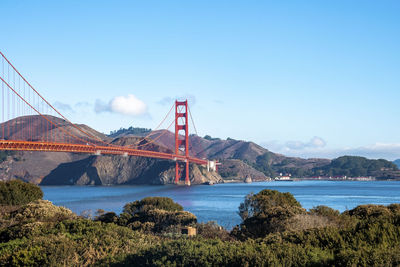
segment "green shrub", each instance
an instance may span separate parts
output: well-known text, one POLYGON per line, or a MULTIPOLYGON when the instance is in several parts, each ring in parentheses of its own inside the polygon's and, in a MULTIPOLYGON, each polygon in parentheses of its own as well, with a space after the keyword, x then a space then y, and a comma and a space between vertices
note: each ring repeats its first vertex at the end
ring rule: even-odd
POLYGON ((38 200, 24 205, 15 211, 11 213, 12 218, 13 218, 19 222, 56 222, 78 217, 72 211, 64 207, 58 206, 53 205, 50 201, 46 200, 38 200))
POLYGON ((117 221, 118 225, 127 226, 134 230, 140 230, 146 232, 155 232, 160 233, 173 226, 184 226, 193 224, 197 222, 196 216, 189 212, 183 211, 183 207, 169 198, 163 197, 148 197, 138 201, 131 202, 125 205, 123 211, 120 215, 117 221))
POLYGON ((172 200, 151 200, 142 205, 140 201, 126 207, 132 208, 118 216, 113 213, 98 212, 97 221, 80 218, 64 208, 55 206, 47 201, 41 200, 30 203, 4 213, 3 221, 10 221, 0 226, 0 266, 167 266, 400 266, 400 203, 387 206, 373 205, 362 205, 341 214, 334 210, 323 206, 316 207, 307 212, 289 196, 263 192, 260 196, 253 196, 260 208, 253 216, 246 218, 242 224, 231 232, 243 236, 244 241, 235 240, 214 222, 197 224, 198 237, 188 238, 180 234, 180 224, 194 224, 196 218, 193 214, 180 210, 172 200), (330 221, 350 221, 345 227, 330 221), (119 223, 123 222, 127 227, 114 224, 115 219, 119 223))
POLYGON ((339 211, 323 205, 319 205, 321 206, 312 207, 314 208, 310 209, 309 213, 313 215, 323 216, 329 218, 335 218, 339 216, 340 214, 340 212, 339 211))
POLYGON ((5 205, 22 205, 43 198, 43 193, 39 186, 18 180, 11 180, 13 181, 0 182, 0 204, 5 205))
POLYGON ((289 193, 284 193, 274 190, 269 190, 265 189, 254 195, 252 194, 247 195, 244 202, 239 205, 239 214, 243 220, 242 224, 234 229, 231 234, 240 239, 251 238, 256 238, 263 237, 270 233, 286 230, 293 220, 292 219, 297 215, 304 214, 307 212, 301 206, 301 204, 289 193))
POLYGON ((291 208, 301 208, 301 204, 296 200, 292 194, 288 193, 282 193, 278 191, 274 190, 265 189, 256 194, 250 194, 245 197, 245 201, 239 205, 239 214, 243 220, 254 216, 258 216, 269 212, 270 209, 274 207, 291 208))
POLYGON ((127 203, 124 207, 123 212, 132 215, 132 216, 139 212, 144 212, 150 210, 156 209, 168 211, 182 211, 183 207, 177 203, 174 202, 171 198, 163 197, 147 197, 139 201, 135 201, 130 203, 127 203))
POLYGON ((112 212, 108 212, 103 214, 102 214, 96 217, 95 221, 100 221, 106 223, 116 223, 118 221, 118 217, 116 213, 112 212))

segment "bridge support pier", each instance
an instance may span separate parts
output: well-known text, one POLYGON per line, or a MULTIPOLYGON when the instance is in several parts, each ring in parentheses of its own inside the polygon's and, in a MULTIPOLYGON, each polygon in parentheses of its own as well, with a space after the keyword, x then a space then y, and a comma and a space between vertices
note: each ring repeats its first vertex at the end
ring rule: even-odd
POLYGON ((185 185, 190 186, 191 184, 189 177, 189 161, 187 161, 186 164, 186 174, 185 181, 185 185))
POLYGON ((183 177, 183 174, 185 174, 185 178, 184 183, 185 185, 190 186, 191 184, 189 176, 189 168, 190 164, 189 161, 183 162, 178 162, 177 160, 176 165, 175 180, 175 184, 182 184, 181 178, 183 177))

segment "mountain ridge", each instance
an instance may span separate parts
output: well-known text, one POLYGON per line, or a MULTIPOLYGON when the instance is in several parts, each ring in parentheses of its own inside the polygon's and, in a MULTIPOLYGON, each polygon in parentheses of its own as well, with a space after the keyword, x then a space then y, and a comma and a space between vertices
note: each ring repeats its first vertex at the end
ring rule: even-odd
MULTIPOLYGON (((219 175, 209 175, 200 167, 192 166, 190 176, 193 183, 206 183, 256 181, 265 181, 280 175, 290 175, 294 177, 304 177, 355 174, 372 174, 378 177, 392 176, 398 178, 398 170, 393 163, 383 162, 376 160, 362 160, 357 157, 349 157, 345 159, 353 166, 353 171, 349 172, 346 167, 333 165, 338 161, 328 159, 312 158, 306 159, 295 157, 288 157, 273 152, 251 141, 235 140, 231 138, 224 140, 208 136, 202 137, 195 135, 190 135, 189 154, 195 157, 217 160, 223 164, 219 167, 219 175), (372 168, 369 173, 359 169, 372 168)), ((35 183, 52 184, 130 184, 140 183, 159 184, 172 183, 174 175, 174 163, 172 162, 134 157, 125 158, 119 155, 109 156, 99 156, 73 153, 51 152, 34 152, 20 151, 1 157, 0 164, 0 180, 19 179, 35 183)), ((175 149, 175 134, 166 130, 161 130, 150 132, 144 128, 129 128, 127 132, 122 129, 113 132, 114 138, 104 135, 85 125, 78 125, 97 138, 116 145, 129 145, 133 147, 139 143, 149 150, 173 153, 175 149), (144 133, 149 136, 144 138, 144 133)), ((52 134, 54 135, 61 134, 62 130, 74 131, 75 135, 80 136, 84 134, 60 118, 50 118, 57 121, 58 128, 49 129, 50 133, 39 129, 47 129, 36 122, 37 128, 35 139, 40 140, 41 136, 52 134)), ((39 119, 37 115, 21 118, 31 122, 39 119)), ((5 137, 10 140, 19 133, 10 131, 10 135, 5 137)))

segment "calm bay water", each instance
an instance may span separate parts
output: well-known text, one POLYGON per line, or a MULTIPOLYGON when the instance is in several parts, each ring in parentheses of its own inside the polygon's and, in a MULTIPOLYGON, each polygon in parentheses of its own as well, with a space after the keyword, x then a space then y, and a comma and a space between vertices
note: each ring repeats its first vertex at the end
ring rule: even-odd
POLYGON ((240 218, 237 213, 239 204, 243 201, 245 196, 251 192, 256 193, 264 189, 273 189, 282 192, 291 192, 305 209, 309 209, 318 205, 325 205, 343 211, 362 204, 383 204, 400 203, 400 182, 392 181, 296 181, 294 182, 264 182, 248 184, 220 184, 211 186, 202 185, 187 187, 170 185, 158 186, 149 186, 145 185, 135 186, 42 186, 44 198, 51 201, 56 205, 64 206, 79 214, 87 209, 94 212, 98 209, 120 213, 124 205, 129 202, 151 196, 159 196, 170 197, 183 206, 185 210, 189 211, 195 214, 200 222, 216 221, 221 225, 229 229, 240 223, 240 218))

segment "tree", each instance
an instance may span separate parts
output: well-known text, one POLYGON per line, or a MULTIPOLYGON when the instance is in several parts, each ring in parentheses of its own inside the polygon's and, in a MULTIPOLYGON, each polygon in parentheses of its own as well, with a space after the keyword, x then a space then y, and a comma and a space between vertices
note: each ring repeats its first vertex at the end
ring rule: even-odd
POLYGON ((7 205, 22 205, 43 198, 43 193, 39 186, 18 180, 13 180, 6 182, 0 182, 0 204, 7 205))
POLYGON ((293 208, 301 208, 301 204, 295 199, 293 195, 287 192, 286 193, 282 193, 278 191, 265 189, 254 195, 252 193, 246 196, 244 202, 240 204, 239 209, 239 214, 243 220, 254 216, 258 216, 262 214, 268 213, 270 209, 274 207, 293 208))
POLYGON ((120 216, 118 222, 121 225, 129 226, 131 229, 138 230, 156 232, 161 232, 172 226, 189 225, 197 222, 196 216, 189 212, 183 211, 183 207, 169 198, 163 197, 148 197, 138 201, 131 202, 125 205, 123 211, 120 216))
POLYGON ((239 214, 243 221, 240 226, 235 228, 232 232, 233 235, 239 238, 247 238, 249 237, 254 238, 263 237, 270 233, 285 230, 291 218, 299 214, 305 214, 306 212, 292 194, 288 193, 282 193, 278 191, 265 189, 256 194, 251 194, 247 195, 244 202, 239 205, 239 214))
POLYGON ((135 201, 130 203, 127 203, 124 207, 122 212, 127 213, 133 216, 138 213, 147 211, 157 209, 168 211, 182 211, 183 207, 179 204, 175 202, 171 199, 166 197, 147 197, 139 201, 135 201))

